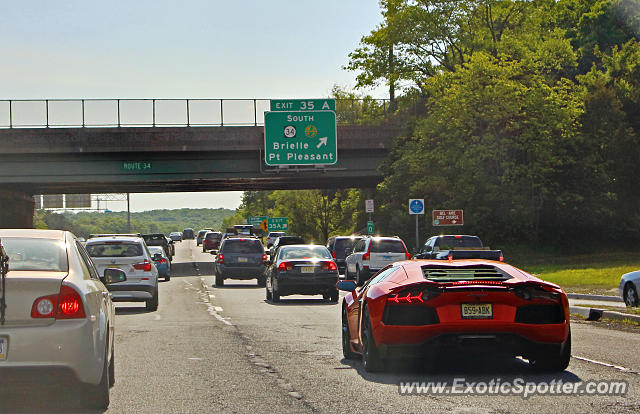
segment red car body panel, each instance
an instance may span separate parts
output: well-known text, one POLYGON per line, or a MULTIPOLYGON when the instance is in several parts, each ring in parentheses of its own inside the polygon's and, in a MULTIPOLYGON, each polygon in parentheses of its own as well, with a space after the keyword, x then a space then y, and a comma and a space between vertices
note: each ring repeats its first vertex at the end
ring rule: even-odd
POLYGON ((547 282, 505 263, 485 260, 460 260, 445 262, 438 260, 413 260, 393 263, 398 269, 384 280, 371 286, 367 283, 362 287, 345 295, 343 304, 346 308, 352 350, 362 352, 362 337, 361 333, 362 307, 365 303, 369 312, 372 332, 377 346, 394 345, 416 345, 423 344, 441 335, 473 333, 478 334, 501 334, 516 335, 534 343, 557 344, 564 342, 569 334, 569 306, 567 297, 560 287, 554 284, 547 282), (397 293, 412 287, 417 288, 438 288, 441 292, 439 296, 413 306, 423 305, 434 308, 437 313, 438 323, 417 326, 407 325, 384 325, 383 316, 386 306, 409 306, 387 301, 397 293), (504 281, 472 281, 435 283, 425 278, 422 267, 431 265, 455 268, 478 265, 493 266, 512 278, 504 281), (516 312, 519 307, 534 305, 558 304, 562 305, 565 320, 561 323, 515 323, 516 312), (460 307, 464 304, 491 304, 493 312, 492 319, 462 319, 460 307), (527 300, 514 294, 512 288, 525 286, 539 288, 554 294, 557 300, 535 298, 527 300))

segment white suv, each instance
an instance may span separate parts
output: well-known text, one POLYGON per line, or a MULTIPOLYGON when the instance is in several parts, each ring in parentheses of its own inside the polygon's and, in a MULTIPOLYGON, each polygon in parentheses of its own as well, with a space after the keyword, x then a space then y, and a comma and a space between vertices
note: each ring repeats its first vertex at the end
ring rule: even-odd
POLYGON ((345 279, 350 280, 355 279, 358 285, 361 285, 372 275, 389 264, 397 261, 412 259, 404 243, 399 237, 366 237, 355 244, 351 254, 346 257, 345 279))
POLYGON ((127 280, 116 285, 111 285, 107 287, 112 294, 113 301, 128 302, 146 302, 146 310, 155 311, 158 307, 158 272, 144 239, 139 237, 113 235, 113 236, 92 238, 87 241, 85 247, 100 274, 107 268, 119 268, 125 272, 127 280))

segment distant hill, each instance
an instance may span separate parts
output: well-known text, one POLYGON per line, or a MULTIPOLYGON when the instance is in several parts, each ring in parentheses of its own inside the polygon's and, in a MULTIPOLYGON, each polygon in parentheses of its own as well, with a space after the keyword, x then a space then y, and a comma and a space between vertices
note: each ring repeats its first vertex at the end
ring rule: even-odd
MULTIPOLYGON (((196 231, 203 228, 212 228, 218 230, 222 230, 222 221, 227 217, 234 215, 236 211, 222 208, 216 209, 194 209, 182 208, 184 209, 169 210, 165 209, 131 213, 131 232, 150 233, 162 233, 166 235, 174 231, 181 231, 185 228, 192 228, 196 231)), ((42 211, 38 211, 36 215, 36 221, 42 220, 48 228, 69 230, 74 232, 77 236, 86 237, 92 233, 123 233, 128 231, 127 224, 127 212, 66 212, 59 214, 42 211)))

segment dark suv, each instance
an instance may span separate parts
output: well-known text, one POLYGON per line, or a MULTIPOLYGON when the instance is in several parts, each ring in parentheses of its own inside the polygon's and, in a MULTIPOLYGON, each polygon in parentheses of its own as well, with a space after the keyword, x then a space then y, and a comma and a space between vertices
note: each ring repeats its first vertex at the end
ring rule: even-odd
POLYGON ((329 238, 326 245, 338 267, 340 273, 344 273, 346 266, 345 259, 351 252, 355 243, 363 238, 359 236, 334 236, 329 238))
POLYGON ((258 282, 258 286, 265 287, 265 281, 264 271, 267 258, 262 244, 259 239, 251 237, 231 237, 223 240, 218 251, 214 265, 215 281, 215 286, 223 286, 225 278, 246 280, 255 278, 258 282))
POLYGON ((143 234, 140 236, 144 239, 147 246, 158 246, 162 247, 169 260, 172 261, 173 257, 173 251, 172 247, 167 239, 164 234, 160 233, 155 233, 153 234, 143 234))

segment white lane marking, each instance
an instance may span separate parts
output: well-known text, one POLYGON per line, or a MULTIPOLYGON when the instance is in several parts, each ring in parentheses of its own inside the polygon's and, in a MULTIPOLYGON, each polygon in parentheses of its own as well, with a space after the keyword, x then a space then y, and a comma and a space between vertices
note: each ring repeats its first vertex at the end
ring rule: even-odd
POLYGON ((235 326, 225 318, 218 314, 218 312, 222 312, 223 308, 211 304, 210 299, 211 295, 207 293, 208 291, 207 285, 204 278, 200 278, 202 286, 203 292, 201 295, 203 303, 207 305, 209 314, 216 318, 218 320, 229 326, 235 326))
POLYGON ((188 360, 199 361, 203 360, 203 358, 193 357, 189 357, 188 360))
POLYGON ((218 306, 214 306, 215 311, 218 312, 223 312, 223 308, 218 306))
POLYGON ((161 315, 157 314, 154 316, 154 317, 156 321, 160 320, 162 319, 161 315))
POLYGON ((627 373, 634 374, 639 374, 638 372, 628 368, 617 365, 612 364, 583 357, 573 355, 572 357, 579 360, 611 368, 627 373))

